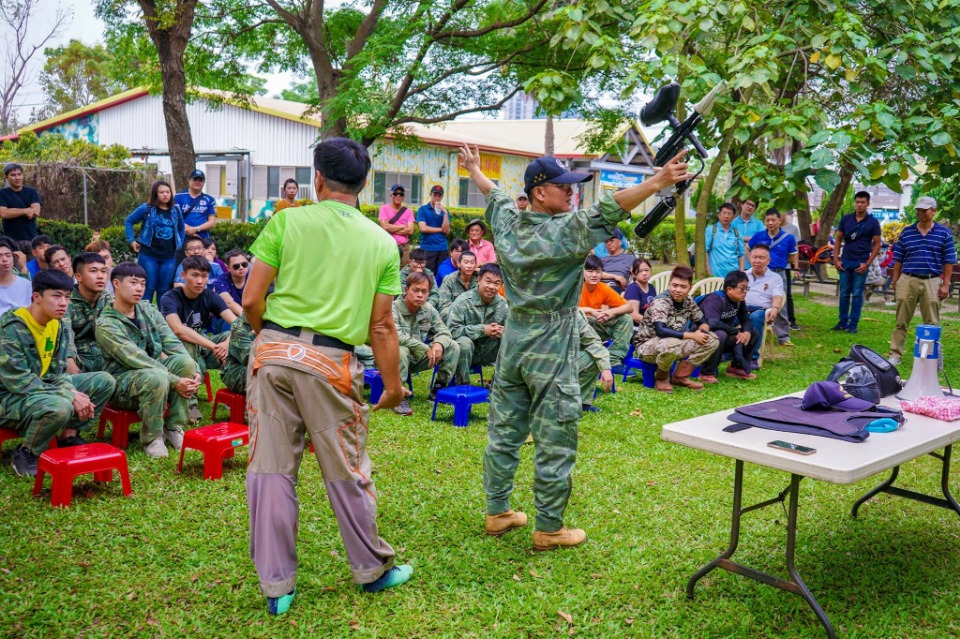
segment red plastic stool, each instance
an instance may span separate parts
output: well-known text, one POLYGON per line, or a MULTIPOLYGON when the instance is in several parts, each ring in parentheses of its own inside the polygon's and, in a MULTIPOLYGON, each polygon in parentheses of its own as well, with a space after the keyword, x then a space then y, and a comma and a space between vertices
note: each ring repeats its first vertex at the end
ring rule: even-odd
POLYGON ((185 452, 188 448, 201 451, 204 455, 204 479, 222 479, 222 462, 224 458, 233 457, 235 447, 249 444, 249 431, 247 425, 236 423, 222 422, 187 431, 184 435, 184 439, 177 471, 181 472, 185 452))
POLYGON ((217 417, 217 409, 221 403, 229 408, 229 421, 233 423, 246 423, 245 408, 246 398, 245 394, 234 393, 224 388, 220 388, 216 393, 213 404, 211 420, 215 421, 217 417))
POLYGON ((50 474, 52 481, 51 505, 56 506, 70 506, 72 499, 73 478, 83 474, 92 473, 96 482, 110 482, 113 478, 113 470, 117 470, 120 475, 124 495, 129 497, 132 493, 126 455, 124 451, 103 442, 44 451, 40 456, 33 492, 33 496, 38 496, 43 486, 45 474, 50 474))
POLYGON ((203 383, 206 389, 207 397, 206 401, 211 402, 214 396, 212 390, 212 386, 210 377, 209 372, 205 372, 203 383))
MULTIPOLYGON (((5 441, 24 437, 22 433, 14 429, 0 427, 0 450, 2 446, 5 441)), ((48 445, 48 449, 55 449, 58 447, 56 435, 51 439, 48 445)))
POLYGON ((102 439, 104 435, 106 422, 110 422, 112 426, 111 444, 117 448, 126 449, 128 445, 129 433, 130 426, 141 421, 140 415, 136 411, 119 409, 106 405, 101 414, 97 436, 98 439, 102 439))

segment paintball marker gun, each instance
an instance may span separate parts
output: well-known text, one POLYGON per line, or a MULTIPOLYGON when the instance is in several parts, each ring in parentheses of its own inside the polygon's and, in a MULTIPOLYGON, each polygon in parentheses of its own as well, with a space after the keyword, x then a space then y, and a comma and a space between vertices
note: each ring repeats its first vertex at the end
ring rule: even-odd
POLYGON ((655 207, 635 225, 635 234, 641 238, 646 237, 677 205, 677 198, 683 194, 693 181, 704 169, 707 152, 696 136, 695 129, 704 116, 708 115, 718 94, 723 90, 724 84, 720 83, 695 105, 692 114, 681 123, 676 117, 674 112, 680 93, 680 84, 672 83, 660 88, 650 102, 641 109, 640 118, 643 125, 650 126, 666 120, 672 131, 669 138, 658 151, 654 162, 655 166, 662 167, 686 146, 686 142, 690 143, 701 162, 700 170, 690 179, 676 184, 671 191, 664 195, 655 207))

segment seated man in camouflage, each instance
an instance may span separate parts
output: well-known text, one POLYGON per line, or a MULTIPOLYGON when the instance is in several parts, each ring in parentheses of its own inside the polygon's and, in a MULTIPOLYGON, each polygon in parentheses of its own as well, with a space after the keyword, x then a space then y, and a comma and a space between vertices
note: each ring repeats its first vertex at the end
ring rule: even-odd
POLYGON ((221 373, 221 380, 226 388, 232 392, 242 394, 246 393, 247 369, 250 349, 256 336, 243 315, 235 320, 231 326, 228 352, 221 373))
MULTIPOLYGON (((459 347, 433 305, 427 301, 434 279, 421 272, 413 272, 407 277, 404 295, 394 300, 392 312, 399 339, 400 363, 400 375, 402 380, 407 378, 408 374, 431 369, 440 365, 430 393, 430 399, 434 399, 437 389, 446 387, 455 373, 459 358, 459 347)), ((405 399, 394 411, 402 415, 412 415, 413 411, 405 399)))
POLYGON ((126 262, 116 266, 111 274, 116 295, 113 304, 105 307, 96 323, 96 336, 104 359, 105 367, 116 379, 116 390, 110 404, 122 409, 137 410, 141 417, 141 442, 147 455, 153 458, 168 457, 164 439, 178 451, 182 446, 184 429, 189 423, 189 404, 202 380, 195 363, 151 302, 142 300, 146 282, 146 273, 138 263, 126 262), (170 403, 166 418, 164 413, 170 403))
POLYGON ((401 285, 405 288, 408 275, 415 272, 422 272, 430 278, 432 286, 428 300, 435 308, 439 303, 439 296, 438 287, 434 287, 433 284, 436 280, 434 273, 426 266, 428 255, 426 251, 418 248, 411 251, 410 256, 409 263, 400 270, 401 285))
POLYGON ((445 279, 439 288, 439 299, 437 307, 442 319, 447 320, 449 308, 460 295, 477 287, 478 277, 476 273, 477 267, 477 261, 475 255, 469 251, 465 251, 460 255, 458 271, 445 279))
POLYGON ((633 332, 632 307, 629 302, 616 292, 607 284, 601 281, 604 269, 600 258, 591 255, 586 258, 584 265, 584 281, 578 306, 600 338, 605 341, 610 340, 609 351, 611 364, 615 370, 621 367, 628 350, 633 332))
POLYGON ((676 266, 671 273, 666 295, 658 296, 651 302, 633 339, 636 356, 647 363, 656 363, 655 390, 668 393, 674 392, 671 383, 695 390, 703 389, 703 384, 689 378, 695 368, 708 360, 719 344, 718 338, 711 331, 700 308, 688 294, 692 286, 693 270, 686 266, 676 266), (674 362, 676 367, 672 376, 670 372, 674 362))
POLYGON ((103 360, 95 333, 96 320, 107 305, 112 304, 113 298, 106 290, 109 271, 105 258, 95 252, 84 252, 75 257, 73 261, 73 268, 76 284, 71 294, 68 310, 63 320, 63 325, 67 332, 68 342, 67 371, 72 374, 105 370, 103 360))
POLYGON ((610 392, 614 382, 610 362, 609 352, 601 339, 589 324, 586 318, 582 313, 578 313, 577 322, 580 338, 580 351, 578 355, 578 379, 581 391, 581 407, 583 412, 600 412, 599 408, 593 406, 593 398, 599 376, 604 392, 610 392))
POLYGON ((221 318, 230 326, 237 318, 219 295, 207 287, 211 271, 210 264, 204 256, 190 256, 182 262, 184 283, 182 287, 169 290, 160 300, 160 311, 174 335, 182 341, 187 353, 197 362, 197 369, 203 380, 208 369, 220 369, 227 356, 230 333, 225 331, 217 334, 207 334, 216 319, 221 318))
MULTIPOLYGON (((508 310, 505 299, 498 294, 503 281, 499 266, 495 263, 488 263, 481 268, 478 285, 468 292, 459 296, 450 306, 446 323, 459 348, 459 359, 456 378, 456 384, 469 384, 471 367, 491 365, 496 362, 508 310)), ((458 278, 455 273, 444 279, 443 287, 451 279, 458 278)), ((475 260, 470 253, 464 253, 460 259, 462 264, 468 254, 475 260)))
POLYGON ((61 271, 43 270, 32 280, 32 295, 30 306, 6 311, 0 318, 0 426, 15 429, 23 434, 24 442, 13 453, 13 468, 19 476, 36 476, 38 456, 45 451, 51 438, 59 433, 58 447, 86 444, 77 432, 90 429, 114 390, 115 381, 108 373, 100 372, 71 375, 66 373, 67 337, 61 321, 67 310, 73 281, 61 271))

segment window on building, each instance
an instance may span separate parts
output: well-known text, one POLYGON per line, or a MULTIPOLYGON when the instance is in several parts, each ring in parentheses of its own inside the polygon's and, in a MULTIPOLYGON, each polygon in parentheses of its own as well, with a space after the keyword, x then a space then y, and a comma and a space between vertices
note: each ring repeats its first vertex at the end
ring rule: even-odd
POLYGON ((374 190, 373 199, 375 203, 381 204, 389 202, 388 189, 395 184, 400 184, 404 186, 406 193, 404 201, 408 205, 418 205, 422 203, 422 185, 423 177, 419 175, 377 171, 374 177, 374 190))
MULTIPOLYGON (((459 183, 459 191, 458 206, 463 207, 485 208, 487 204, 486 199, 472 179, 468 178, 460 178, 459 183)), ((492 180, 495 185, 499 185, 499 180, 492 180)))
POLYGON ((291 178, 295 179, 300 187, 298 197, 303 198, 312 197, 312 167, 276 166, 255 165, 253 169, 252 197, 256 199, 265 199, 269 200, 280 199, 284 197, 283 184, 286 180, 291 178))
POLYGON ((312 171, 311 167, 296 167, 295 172, 295 179, 301 188, 306 187, 311 188, 313 183, 312 176, 312 171))
POLYGON ((271 166, 267 168, 267 193, 269 198, 278 197, 283 197, 280 193, 280 167, 271 166))

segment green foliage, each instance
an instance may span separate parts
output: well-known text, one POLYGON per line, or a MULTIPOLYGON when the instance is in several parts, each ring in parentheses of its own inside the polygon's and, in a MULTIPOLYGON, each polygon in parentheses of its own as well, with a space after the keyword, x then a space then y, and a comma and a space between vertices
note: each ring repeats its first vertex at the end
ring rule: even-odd
POLYGON ((78 40, 72 38, 67 45, 43 50, 46 58, 39 82, 45 95, 45 106, 35 114, 35 120, 41 120, 82 107, 130 88, 127 70, 119 65, 113 53, 101 44, 89 46, 78 40))
POLYGON ((915 205, 920 196, 931 196, 937 201, 937 217, 941 220, 948 220, 954 222, 960 222, 960 177, 954 176, 947 178, 942 178, 934 173, 928 171, 918 178, 913 188, 909 205, 905 209, 903 219, 911 223, 916 221, 915 205))
POLYGON ((92 240, 93 231, 89 226, 61 221, 46 219, 42 217, 38 221, 38 229, 41 234, 47 235, 56 243, 65 246, 72 256, 84 251, 85 246, 92 240))
MULTIPOLYGON (((641 239, 636 237, 632 231, 636 221, 628 221, 620 224, 620 228, 628 239, 630 246, 630 252, 635 254, 646 253, 652 254, 653 258, 668 263, 676 263, 676 247, 675 220, 674 215, 666 218, 645 238, 641 239)), ((692 220, 687 220, 685 224, 686 246, 694 242, 695 226, 692 220)))
POLYGON ((128 161, 131 157, 128 149, 118 144, 106 146, 97 145, 81 139, 68 140, 59 134, 46 134, 39 136, 32 132, 25 132, 15 141, 6 141, 0 148, 0 162, 16 161, 22 163, 38 163, 42 162, 67 164, 75 166, 113 168, 129 168, 128 161))
POLYGON ((881 230, 883 241, 888 244, 892 244, 897 241, 901 232, 908 224, 902 221, 896 222, 889 222, 883 225, 881 230))
POLYGON ((248 223, 236 222, 232 223, 220 222, 211 229, 211 237, 217 241, 218 254, 222 255, 231 250, 236 249, 247 251, 269 220, 262 220, 256 223, 248 223))
POLYGON ((111 252, 114 258, 115 262, 119 262, 134 258, 135 254, 130 249, 126 241, 124 227, 123 225, 115 225, 100 229, 100 239, 108 242, 111 247, 111 252))

